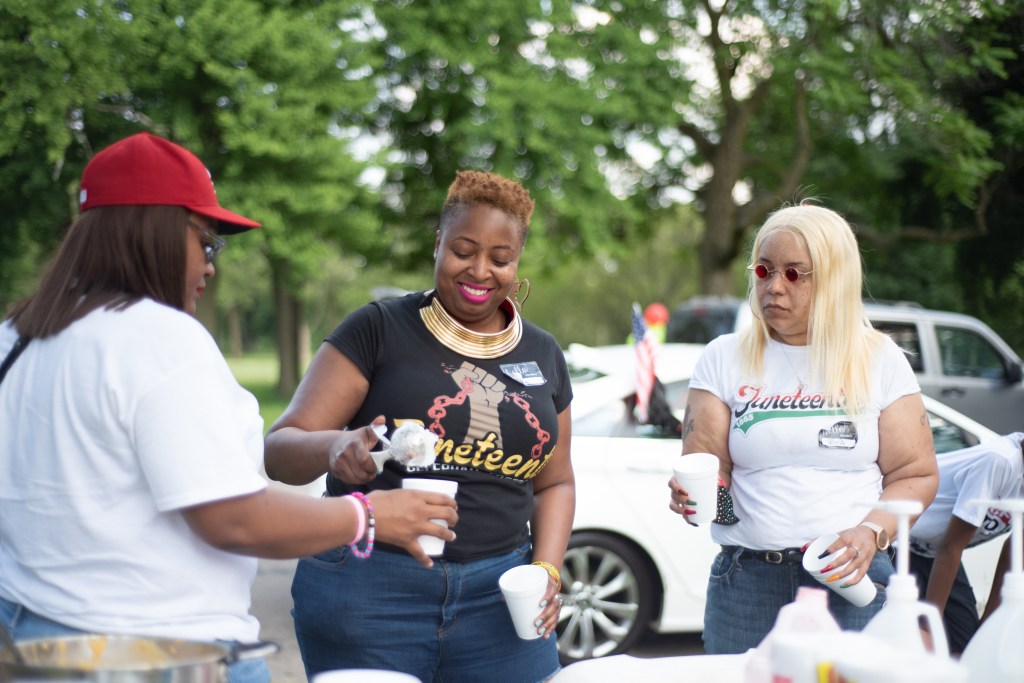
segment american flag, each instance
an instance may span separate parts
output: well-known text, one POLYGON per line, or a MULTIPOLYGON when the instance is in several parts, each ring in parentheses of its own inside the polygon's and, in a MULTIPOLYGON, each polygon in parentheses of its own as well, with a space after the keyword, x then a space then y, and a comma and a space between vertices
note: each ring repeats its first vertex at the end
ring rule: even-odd
POLYGON ((655 380, 655 365, 656 342, 649 332, 640 307, 638 303, 633 303, 632 312, 632 328, 637 361, 636 368, 636 409, 638 418, 641 423, 647 423, 650 399, 655 380))

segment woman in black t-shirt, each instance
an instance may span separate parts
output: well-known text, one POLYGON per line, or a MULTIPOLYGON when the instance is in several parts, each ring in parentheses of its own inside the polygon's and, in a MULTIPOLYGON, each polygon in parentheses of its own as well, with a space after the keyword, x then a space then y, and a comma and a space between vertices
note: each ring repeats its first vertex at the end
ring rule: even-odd
POLYGON ((404 671, 426 681, 547 680, 559 670, 553 634, 560 612, 559 569, 570 533, 575 501, 573 474, 569 455, 571 386, 561 348, 551 335, 523 319, 513 302, 520 285, 516 274, 534 204, 520 184, 491 173, 463 171, 450 187, 436 236, 434 289, 364 306, 338 326, 317 353, 292 402, 267 436, 265 462, 271 478, 302 485, 328 472, 328 496, 400 487, 403 479, 425 477, 455 480, 460 520, 442 555, 426 570, 402 549, 382 545, 363 563, 345 547, 301 561, 293 584, 296 630, 308 676, 331 669, 375 668, 404 671), (407 467, 389 459, 379 474, 373 459, 346 449, 341 430, 368 424, 383 414, 389 430, 413 421, 439 437, 431 467, 407 467), (530 562, 543 566, 551 575, 547 592, 537 610, 538 639, 518 639, 498 588, 498 577, 508 568, 530 562))

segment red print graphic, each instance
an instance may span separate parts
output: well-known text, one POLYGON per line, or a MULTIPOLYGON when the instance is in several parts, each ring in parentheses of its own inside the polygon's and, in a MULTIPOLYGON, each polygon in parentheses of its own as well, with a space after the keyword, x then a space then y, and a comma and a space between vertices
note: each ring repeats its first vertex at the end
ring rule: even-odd
POLYGON ((450 405, 462 405, 465 401, 468 394, 473 391, 471 378, 465 377, 461 384, 461 390, 453 397, 443 396, 439 396, 434 399, 433 405, 428 411, 428 416, 435 419, 428 428, 440 438, 443 439, 445 435, 445 430, 441 424, 441 420, 446 414, 446 407, 450 405))
POLYGON ((523 398, 517 394, 513 394, 511 398, 514 403, 524 410, 527 424, 537 431, 538 442, 531 448, 531 458, 535 460, 543 456, 543 447, 550 439, 550 433, 540 427, 539 419, 531 412, 529 403, 523 398))
POLYGON ((497 405, 501 400, 510 401, 525 412, 525 422, 536 431, 537 441, 531 448, 531 460, 542 459, 544 446, 552 439, 550 433, 542 428, 527 399, 523 396, 505 391, 506 385, 483 369, 465 361, 460 368, 447 370, 445 374, 450 374, 460 388, 459 392, 452 397, 442 395, 435 398, 432 406, 426 414, 433 420, 428 428, 442 440, 447 433, 441 422, 447 414, 446 408, 451 405, 464 405, 469 398, 470 404, 470 432, 478 431, 480 435, 488 433, 497 434, 500 441, 500 431, 497 425, 497 405))

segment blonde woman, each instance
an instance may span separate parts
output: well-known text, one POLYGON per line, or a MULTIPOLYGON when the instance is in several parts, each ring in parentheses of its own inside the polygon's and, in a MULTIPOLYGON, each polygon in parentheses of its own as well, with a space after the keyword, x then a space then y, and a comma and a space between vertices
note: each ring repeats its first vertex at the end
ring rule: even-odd
MULTIPOLYGON (((931 432, 916 379, 902 351, 890 339, 872 328, 863 311, 861 262, 856 240, 848 223, 835 212, 817 205, 787 206, 770 216, 757 234, 751 252, 749 302, 756 321, 747 331, 720 337, 708 345, 693 375, 683 429, 683 453, 710 452, 720 457, 721 494, 719 515, 711 529, 712 538, 723 547, 713 563, 707 594, 704 640, 707 653, 741 653, 757 645, 772 626, 780 607, 793 600, 798 587, 819 585, 800 564, 805 546, 820 534, 835 532, 839 537, 828 550, 845 549, 828 568, 830 579, 850 586, 866 576, 880 587, 874 602, 859 608, 830 590, 828 607, 843 629, 860 630, 885 602, 885 587, 893 567, 886 551, 896 532, 894 516, 865 506, 881 499, 913 499, 927 506, 935 495, 938 479, 931 432)), ((672 510, 681 515, 693 514, 685 491, 670 480, 672 510)))

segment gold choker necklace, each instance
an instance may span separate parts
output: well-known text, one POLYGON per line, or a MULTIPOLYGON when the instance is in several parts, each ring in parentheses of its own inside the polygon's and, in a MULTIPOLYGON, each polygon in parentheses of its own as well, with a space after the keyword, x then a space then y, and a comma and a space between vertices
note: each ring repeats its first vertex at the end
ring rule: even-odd
POLYGON ((503 331, 495 333, 480 333, 468 329, 455 320, 445 309, 435 294, 429 306, 420 308, 421 318, 428 329, 439 342, 453 351, 472 358, 485 359, 493 359, 505 355, 517 346, 522 336, 522 320, 509 300, 505 300, 500 306, 513 318, 503 331))

